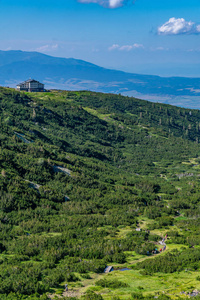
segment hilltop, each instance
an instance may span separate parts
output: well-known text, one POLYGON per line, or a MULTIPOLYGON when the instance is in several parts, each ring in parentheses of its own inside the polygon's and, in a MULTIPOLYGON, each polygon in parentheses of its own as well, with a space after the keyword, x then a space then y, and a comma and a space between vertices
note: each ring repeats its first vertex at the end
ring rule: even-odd
POLYGON ((160 300, 167 299, 173 294, 178 295, 184 291, 190 292, 195 289, 200 289, 199 279, 200 275, 199 197, 200 155, 200 111, 151 102, 119 95, 98 93, 87 91, 52 91, 45 93, 22 93, 6 88, 0 88, 0 191, 1 195, 0 208, 0 299, 48 299, 55 294, 63 298, 72 299, 153 299, 157 295, 160 300), (159 243, 167 233, 167 250, 160 254, 151 255, 152 251, 161 247, 159 243), (103 271, 107 265, 113 265, 115 270, 124 268, 132 269, 123 272, 115 271, 105 275, 103 271), (69 292, 64 293, 64 283, 68 283, 69 292), (191 273, 188 281, 186 270, 191 273))
POLYGON ((184 107, 195 108, 200 108, 199 103, 200 89, 199 91, 200 82, 200 78, 190 78, 172 77, 166 78, 158 76, 129 73, 104 68, 85 61, 71 58, 66 58, 54 57, 37 52, 13 51, 0 51, 0 85, 14 87, 19 83, 28 78, 34 78, 44 83, 47 88, 74 90, 92 90, 98 92, 121 94, 138 97, 149 100, 172 104, 184 107))

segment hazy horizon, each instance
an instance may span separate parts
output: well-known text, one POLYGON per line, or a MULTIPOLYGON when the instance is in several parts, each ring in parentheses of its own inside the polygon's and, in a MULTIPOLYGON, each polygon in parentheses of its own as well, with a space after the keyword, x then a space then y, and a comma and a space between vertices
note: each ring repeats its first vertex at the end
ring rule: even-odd
POLYGON ((103 67, 132 73, 147 74, 163 76, 200 77, 200 47, 199 43, 200 29, 200 5, 199 0, 182 1, 139 0, 135 1, 121 0, 53 0, 31 1, 20 0, 17 2, 13 0, 6 1, 0 1, 1 16, 0 49, 7 50, 36 51, 58 57, 81 59, 103 67))

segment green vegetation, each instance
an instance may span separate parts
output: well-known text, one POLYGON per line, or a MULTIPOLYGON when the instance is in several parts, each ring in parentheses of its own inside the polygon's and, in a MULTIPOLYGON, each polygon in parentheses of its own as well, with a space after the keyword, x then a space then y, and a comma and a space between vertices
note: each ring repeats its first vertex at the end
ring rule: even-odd
POLYGON ((54 91, 46 93, 20 93, 10 89, 0 88, 0 261, 0 299, 65 299, 154 299, 155 296, 162 300, 172 298, 184 291, 189 292, 195 289, 200 289, 200 196, 200 148, 198 143, 200 136, 200 111, 147 102, 133 98, 84 91, 80 92, 54 91), (158 243, 167 235, 167 250, 159 253, 163 246, 158 243), (113 266, 116 271, 106 274, 102 273, 107 265, 113 266), (67 282, 69 291, 64 292, 64 287, 67 282), (125 268, 132 270, 118 271, 125 268))

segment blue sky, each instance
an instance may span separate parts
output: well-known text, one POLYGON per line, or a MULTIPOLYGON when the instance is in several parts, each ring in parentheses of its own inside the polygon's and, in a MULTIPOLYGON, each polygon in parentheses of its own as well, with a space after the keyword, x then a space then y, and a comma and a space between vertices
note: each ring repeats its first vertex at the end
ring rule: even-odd
POLYGON ((165 76, 200 76, 200 0, 138 0, 134 1, 130 0, 31 0, 0 0, 0 50, 13 50, 36 51, 55 56, 79 58, 107 68, 118 69, 134 73, 153 74, 165 76))

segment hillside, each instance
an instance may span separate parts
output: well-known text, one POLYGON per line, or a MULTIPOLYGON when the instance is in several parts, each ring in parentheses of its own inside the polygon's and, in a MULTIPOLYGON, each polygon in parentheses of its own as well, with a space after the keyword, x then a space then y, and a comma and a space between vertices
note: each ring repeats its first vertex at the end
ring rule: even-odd
POLYGON ((200 289, 200 247, 199 222, 200 208, 199 204, 200 174, 200 110, 192 110, 125 97, 119 95, 98 93, 86 91, 53 91, 46 93, 19 93, 12 89, 0 88, 0 194, 0 299, 44 299, 55 298, 55 294, 62 299, 154 299, 155 295, 161 300, 169 299, 172 294, 181 296, 183 291, 190 292, 195 289, 200 289), (167 233, 168 237, 166 242, 167 248, 162 254, 151 255, 160 245, 159 243, 167 233), (115 270, 126 268, 131 269, 123 272, 119 271, 103 274, 106 265, 113 266, 115 270), (69 291, 64 293, 64 283, 68 283, 69 291), (143 231, 135 231, 139 227, 143 231))
POLYGON ((71 58, 52 57, 38 52, 12 51, 0 51, 0 85, 14 87, 19 83, 29 78, 33 78, 45 83, 47 88, 74 90, 91 90, 99 92, 113 93, 139 97, 143 99, 167 103, 184 107, 195 108, 200 109, 199 103, 200 89, 199 91, 200 82, 200 78, 189 78, 173 77, 167 78, 156 76, 145 75, 128 73, 104 68, 85 61, 71 58))

